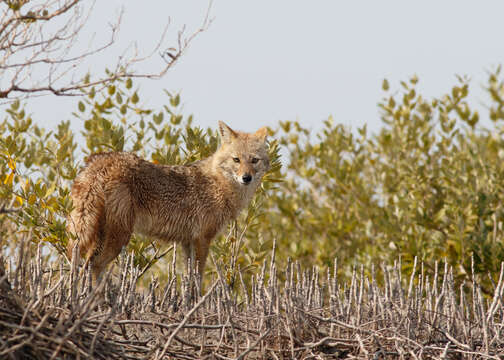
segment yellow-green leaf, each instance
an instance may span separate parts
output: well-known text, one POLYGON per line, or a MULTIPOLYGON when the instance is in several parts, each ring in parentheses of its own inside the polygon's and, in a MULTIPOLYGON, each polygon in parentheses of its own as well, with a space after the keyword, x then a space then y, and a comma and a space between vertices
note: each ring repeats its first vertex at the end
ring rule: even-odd
POLYGON ((16 169, 16 162, 11 158, 9 158, 8 163, 8 167, 14 172, 16 169))
POLYGON ((28 201, 29 205, 33 205, 36 202, 37 198, 35 194, 31 194, 28 199, 28 201))
POLYGON ((23 204, 23 200, 20 196, 16 196, 16 199, 18 206, 22 206, 23 204))
POLYGON ((10 173, 12 174, 6 175, 4 182, 5 185, 7 185, 11 186, 13 182, 14 177, 14 173, 10 173))
POLYGON ((382 88, 384 91, 388 91, 389 89, 389 83, 387 79, 384 79, 382 83, 382 88))

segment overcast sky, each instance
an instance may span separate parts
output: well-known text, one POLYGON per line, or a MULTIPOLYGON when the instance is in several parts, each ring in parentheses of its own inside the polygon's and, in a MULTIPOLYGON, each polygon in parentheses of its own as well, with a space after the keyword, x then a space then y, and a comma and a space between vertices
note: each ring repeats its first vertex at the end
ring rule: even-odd
MULTIPOLYGON (((384 78, 390 79, 392 89, 399 89, 399 80, 406 80, 415 73, 420 79, 420 90, 428 96, 439 96, 457 82, 455 74, 471 76, 474 101, 484 102, 485 98, 481 89, 487 78, 487 71, 504 61, 504 1, 405 1, 314 1, 276 0, 262 1, 215 0, 211 9, 212 25, 193 42, 189 50, 176 66, 161 80, 141 83, 140 93, 148 105, 160 109, 166 98, 161 89, 181 92, 185 113, 195 115, 196 124, 215 127, 219 119, 238 129, 253 130, 263 125, 274 125, 280 120, 298 120, 308 127, 319 129, 322 121, 332 114, 337 122, 354 127, 366 124, 375 131, 380 125, 377 104, 382 97, 381 83, 384 78)), ((171 18, 171 37, 186 23, 189 32, 201 24, 208 5, 208 1, 174 0, 156 1, 110 0, 97 3, 88 26, 88 33, 96 32, 98 40, 107 34, 106 23, 115 18, 122 5, 125 11, 119 39, 113 51, 96 59, 89 67, 92 72, 101 72, 132 41, 137 41, 139 48, 148 51, 155 44, 164 25, 171 18)), ((75 99, 49 97, 34 100, 29 108, 35 115, 35 119, 52 125, 62 120, 71 119, 70 112, 76 109, 75 99)), ((154 66, 159 59, 144 66, 154 66)), ((76 122, 73 129, 83 129, 76 122)))

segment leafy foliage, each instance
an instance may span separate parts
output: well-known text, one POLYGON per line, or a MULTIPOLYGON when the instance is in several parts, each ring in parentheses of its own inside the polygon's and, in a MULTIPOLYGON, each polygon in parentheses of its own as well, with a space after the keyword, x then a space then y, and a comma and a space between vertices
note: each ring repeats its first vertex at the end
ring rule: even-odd
MULTIPOLYGON (((133 89, 133 82, 129 79, 111 84, 103 91, 92 91, 77 103, 77 111, 72 114, 84 124, 83 136, 85 145, 81 147, 76 143, 68 122, 61 122, 56 132, 48 131, 36 125, 17 100, 6 111, 7 116, 0 126, 0 152, 4 160, 1 165, 2 184, 0 188, 0 203, 8 213, 0 216, 1 230, 9 242, 1 245, 12 248, 25 235, 35 243, 42 242, 53 245, 59 253, 64 254, 69 234, 65 230, 65 219, 71 208, 70 192, 71 182, 76 175, 84 154, 107 151, 132 151, 158 164, 187 164, 207 157, 217 150, 218 138, 216 130, 199 128, 192 125, 192 116, 185 117, 178 112, 180 105, 180 95, 167 93, 168 102, 159 112, 141 106, 138 89, 133 89)), ((272 169, 266 176, 264 184, 240 223, 246 229, 254 227, 262 213, 261 205, 280 168, 278 142, 272 141, 270 145, 272 169)), ((134 235, 127 249, 135 254, 134 264, 144 269, 151 268, 167 251, 160 251, 159 245, 143 236, 134 235)), ((225 237, 216 242, 213 250, 217 258, 225 264, 236 263, 237 252, 246 248, 241 231, 240 243, 235 245, 236 235, 225 237), (234 260, 229 254, 229 246, 234 246, 234 260)), ((251 247, 239 260, 245 269, 259 265, 267 253, 266 248, 251 247)), ((154 269, 164 268, 165 264, 158 264, 154 269)))
MULTIPOLYGON (((455 268, 457 277, 466 275, 471 267, 471 256, 474 257, 476 271, 482 274, 496 274, 504 257, 504 246, 502 229, 504 217, 501 201, 504 177, 502 128, 504 88, 499 69, 489 77, 488 90, 491 96, 490 117, 494 122, 492 130, 479 126, 479 114, 467 101, 469 85, 466 79, 459 78, 459 83, 447 94, 431 100, 424 99, 416 90, 417 78, 413 77, 408 83, 401 82, 401 91, 388 96, 388 82, 384 81, 383 88, 387 95, 379 104, 383 126, 378 134, 368 135, 365 125, 354 133, 329 118, 315 140, 311 140, 309 131, 296 122, 281 122, 281 143, 289 148, 290 158, 287 171, 287 181, 269 199, 268 221, 263 230, 278 238, 280 248, 289 250, 291 256, 308 264, 328 264, 336 257, 348 264, 390 261, 400 255, 403 260, 405 270, 411 268, 415 255, 431 267, 444 258, 455 268)), ((485 286, 490 291, 488 281, 485 286)))
MULTIPOLYGON (((469 272, 472 256, 475 272, 486 276, 481 285, 488 293, 492 284, 485 274, 496 274, 504 257, 503 227, 504 213, 500 200, 504 182, 504 143, 502 139, 504 114, 504 85, 499 67, 488 78, 490 130, 480 125, 480 115, 468 101, 469 83, 463 78, 446 94, 434 99, 426 99, 417 92, 417 77, 402 83, 399 91, 391 93, 389 81, 383 81, 384 98, 380 103, 382 126, 378 133, 369 135, 366 126, 352 131, 327 118, 321 131, 315 135, 295 121, 280 122, 279 129, 271 131, 270 153, 273 165, 254 201, 237 222, 230 225, 229 231, 214 241, 212 250, 215 260, 222 263, 227 281, 234 285, 239 268, 246 277, 262 265, 275 240, 279 264, 282 268, 290 256, 305 265, 331 265, 336 257, 344 264, 389 262, 401 255, 404 271, 411 270, 414 258, 419 257, 428 268, 445 259, 454 268, 455 276, 461 278, 469 272), (289 154, 284 169, 280 169, 280 151, 289 154)), ((206 157, 219 146, 216 131, 192 126, 193 117, 180 114, 180 95, 167 93, 167 103, 160 110, 148 109, 141 105, 140 93, 130 80, 113 82, 103 91, 92 91, 78 102, 75 117, 84 123, 83 141, 76 141, 68 122, 62 122, 53 132, 36 125, 19 101, 10 105, 0 126, 0 173, 1 179, 0 198, 5 208, 18 210, 0 216, 2 238, 10 240, 2 246, 8 247, 23 235, 36 242, 48 242, 61 252, 66 242, 65 217, 71 207, 69 188, 84 155, 102 151, 132 151, 156 163, 167 164, 184 164, 206 157)), ((151 240, 135 235, 128 248, 134 251, 136 265, 151 267, 161 277, 165 261, 159 258, 159 248, 151 240)))

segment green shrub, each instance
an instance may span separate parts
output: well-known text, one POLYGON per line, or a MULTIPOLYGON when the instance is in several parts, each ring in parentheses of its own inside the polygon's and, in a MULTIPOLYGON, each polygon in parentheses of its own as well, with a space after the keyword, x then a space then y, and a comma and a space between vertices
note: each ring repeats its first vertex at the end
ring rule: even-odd
MULTIPOLYGON (((415 255, 428 267, 445 258, 456 270, 456 276, 463 277, 470 272, 472 255, 477 273, 485 275, 486 287, 490 286, 486 274, 496 275, 504 258, 502 193, 504 182, 504 143, 502 139, 504 112, 504 88, 499 69, 489 77, 488 91, 491 95, 490 114, 494 126, 489 130, 479 125, 479 114, 467 101, 469 85, 462 77, 448 94, 431 100, 425 99, 416 91, 417 77, 401 84, 401 90, 385 97, 380 103, 382 126, 378 133, 369 135, 365 126, 353 132, 340 125, 335 125, 332 117, 324 122, 323 130, 311 139, 309 131, 296 122, 281 122, 280 143, 289 148, 290 159, 286 169, 286 180, 268 200, 268 218, 261 231, 276 237, 282 252, 302 261, 304 265, 317 264, 330 264, 335 256, 344 264, 391 262, 401 255, 405 269, 411 268, 415 255)), ((384 91, 388 94, 388 82, 384 81, 384 91)))
MULTIPOLYGON (((329 265, 338 257, 342 272, 349 272, 352 264, 368 264, 394 260, 400 255, 405 272, 411 268, 415 256, 423 261, 427 269, 444 258, 456 270, 455 276, 461 279, 470 272, 472 256, 475 271, 483 277, 484 290, 490 292, 491 282, 485 275, 495 275, 504 259, 502 194, 504 173, 504 143, 502 139, 504 114, 504 86, 500 68, 489 75, 487 90, 490 96, 488 107, 490 129, 480 125, 479 114, 467 100, 470 84, 463 78, 446 94, 434 99, 425 99, 416 91, 417 77, 402 83, 400 91, 390 93, 388 81, 383 82, 385 97, 380 103, 382 127, 377 134, 369 134, 365 126, 354 131, 336 123, 330 118, 324 122, 322 130, 315 135, 295 121, 280 122, 278 130, 271 130, 270 152, 273 167, 248 210, 213 243, 212 256, 222 264, 229 282, 234 283, 238 267, 249 277, 266 259, 275 240, 277 247, 277 259, 280 269, 290 256, 306 266, 329 265), (281 170, 279 153, 282 147, 288 156, 281 170)), ((37 125, 18 101, 10 105, 0 126, 0 177, 0 205, 17 211, 0 215, 0 228, 4 249, 12 246, 24 236, 35 242, 49 243, 62 253, 66 243, 65 218, 71 207, 69 188, 85 155, 101 151, 132 151, 154 162, 164 164, 184 164, 206 157, 218 147, 217 131, 193 126, 192 117, 180 114, 180 96, 167 93, 167 104, 156 110, 142 107, 138 89, 129 81, 120 81, 80 99, 74 116, 83 123, 83 141, 76 141, 67 121, 60 123, 54 132, 37 125)), ((135 252, 135 263, 143 267, 152 267, 152 271, 161 277, 167 261, 158 258, 159 248, 148 239, 135 235, 128 248, 135 252)))

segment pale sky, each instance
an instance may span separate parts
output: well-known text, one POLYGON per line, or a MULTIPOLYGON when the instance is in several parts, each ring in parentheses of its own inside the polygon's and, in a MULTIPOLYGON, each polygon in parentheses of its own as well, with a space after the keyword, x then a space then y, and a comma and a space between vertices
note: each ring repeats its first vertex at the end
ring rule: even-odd
MULTIPOLYGON (((162 89, 181 93, 185 114, 194 114, 196 125, 215 127, 219 119, 235 128, 250 131, 264 125, 275 126, 279 120, 298 120, 304 125, 318 130, 331 113, 336 121, 355 128, 366 123, 374 131, 380 125, 377 104, 382 97, 381 84, 383 79, 388 77, 392 89, 399 90, 399 82, 415 74, 420 78, 419 91, 428 96, 438 96, 449 90, 456 82, 455 74, 468 75, 472 80, 473 98, 478 104, 486 101, 482 88, 486 81, 488 71, 504 61, 504 1, 425 0, 421 1, 375 1, 215 0, 211 9, 212 25, 193 42, 189 50, 162 80, 142 82, 140 89, 141 98, 157 110, 167 101, 162 89)), ((147 51, 152 48, 168 18, 172 18, 171 37, 175 37, 177 29, 186 24, 189 31, 196 29, 203 19, 208 5, 208 1, 174 0, 157 1, 111 0, 97 3, 87 30, 95 33, 98 40, 105 34, 107 22, 115 18, 120 6, 124 6, 125 13, 115 49, 88 66, 92 72, 102 72, 131 41, 137 41, 139 48, 147 51)), ((76 107, 76 99, 48 97, 33 100, 29 107, 36 120, 52 125, 66 119, 77 122, 70 114, 76 107)), ((150 67, 160 63, 159 58, 142 66, 150 67)), ((74 130, 82 130, 82 125, 75 123, 74 130)))

